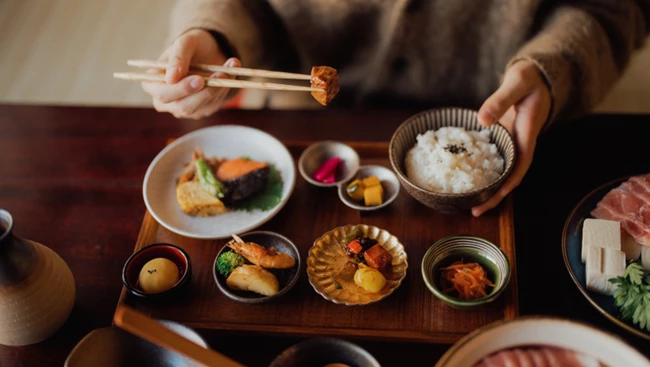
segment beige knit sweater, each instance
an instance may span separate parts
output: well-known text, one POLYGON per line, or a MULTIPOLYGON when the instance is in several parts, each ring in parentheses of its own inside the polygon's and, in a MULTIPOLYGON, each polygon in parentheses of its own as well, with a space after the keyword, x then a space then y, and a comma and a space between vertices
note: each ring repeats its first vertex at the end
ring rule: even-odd
POLYGON ((552 117, 569 118, 585 113, 597 104, 621 74, 633 51, 641 46, 650 27, 650 0, 324 0, 179 0, 172 13, 171 34, 175 37, 192 28, 203 28, 220 33, 245 67, 293 71, 308 73, 313 65, 328 65, 338 69, 342 92, 332 102, 338 106, 391 105, 408 103, 431 107, 449 105, 477 108, 499 86, 500 78, 509 64, 523 58, 532 60, 538 66, 550 85, 553 102, 552 117))

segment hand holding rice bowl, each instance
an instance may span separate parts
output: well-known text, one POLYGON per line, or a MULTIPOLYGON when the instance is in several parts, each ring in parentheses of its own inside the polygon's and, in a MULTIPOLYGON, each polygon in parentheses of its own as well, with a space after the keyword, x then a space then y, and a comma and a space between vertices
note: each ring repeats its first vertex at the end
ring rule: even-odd
POLYGON ((469 131, 459 127, 443 127, 437 130, 430 130, 417 136, 417 144, 407 153, 405 163, 407 176, 417 185, 428 190, 444 193, 463 193, 482 188, 497 180, 504 170, 504 162, 495 144, 490 143, 490 130, 469 131))
MULTIPOLYGON (((516 156, 514 141, 508 132, 502 125, 498 124, 485 128, 478 123, 476 111, 458 108, 441 108, 424 111, 409 118, 397 129, 390 141, 389 154, 391 165, 402 185, 409 195, 426 206, 442 213, 457 213, 469 210, 473 207, 486 201, 496 193, 513 169, 516 156), (423 135, 426 141, 428 131, 434 131, 433 137, 438 130, 447 127, 452 127, 466 129, 464 133, 471 137, 467 132, 487 131, 479 134, 489 134, 489 144, 494 145, 500 157, 503 161, 503 168, 496 167, 491 170, 501 171, 496 179, 487 178, 488 183, 481 187, 484 183, 478 183, 468 179, 472 175, 464 176, 460 171, 451 175, 457 176, 454 183, 449 183, 444 174, 430 180, 433 183, 444 180, 448 192, 436 191, 422 186, 414 181, 407 173, 407 160, 413 163, 413 159, 407 159, 408 154, 414 147, 421 148, 418 139, 418 135, 423 135), (454 185, 462 192, 453 192, 454 185), (469 189, 469 183, 473 188, 469 189)), ((451 144, 438 142, 438 148, 442 149, 442 153, 449 154, 445 149, 451 151, 470 154, 468 147, 470 143, 451 144)), ((427 142, 422 142, 424 152, 416 149, 412 155, 421 156, 426 161, 431 153, 426 151, 427 142)), ((477 152, 468 157, 464 157, 460 160, 480 158, 477 152)), ((486 154, 482 155, 489 160, 493 156, 489 152, 491 148, 487 148, 486 154)), ((468 166, 464 171, 471 172, 472 168, 468 166)), ((424 180, 430 176, 425 173, 424 180)), ((483 171, 491 167, 482 167, 483 171)), ((443 134, 450 135, 450 130, 443 134)), ((474 140, 473 145, 480 145, 474 140)), ((415 175, 422 175, 421 171, 415 175)), ((433 176, 439 175, 435 172, 433 176)))

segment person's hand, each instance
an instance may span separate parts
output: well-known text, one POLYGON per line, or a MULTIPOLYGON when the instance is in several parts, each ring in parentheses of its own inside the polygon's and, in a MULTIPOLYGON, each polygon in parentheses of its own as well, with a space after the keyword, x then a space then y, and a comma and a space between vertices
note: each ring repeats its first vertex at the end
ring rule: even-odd
MULTIPOLYGON (((165 73, 165 83, 142 82, 142 89, 153 97, 153 107, 160 112, 168 112, 179 118, 185 118, 198 119, 212 114, 221 108, 226 99, 229 88, 205 88, 205 81, 198 75, 187 75, 191 63, 197 63, 221 65, 232 67, 241 67, 239 59, 233 58, 226 60, 213 36, 206 31, 195 29, 189 31, 178 37, 168 49, 164 51, 158 60, 169 63, 165 73)), ((216 73, 210 77, 219 78, 229 78, 228 74, 216 73)))
POLYGON ((505 74, 501 85, 496 92, 487 99, 479 110, 478 115, 478 120, 481 125, 488 126, 500 121, 513 137, 517 151, 517 157, 514 168, 499 190, 485 203, 472 208, 472 214, 477 217, 496 206, 512 191, 520 184, 532 162, 537 138, 549 115, 551 106, 551 98, 549 90, 538 68, 532 61, 523 60, 515 63, 509 67, 505 74))

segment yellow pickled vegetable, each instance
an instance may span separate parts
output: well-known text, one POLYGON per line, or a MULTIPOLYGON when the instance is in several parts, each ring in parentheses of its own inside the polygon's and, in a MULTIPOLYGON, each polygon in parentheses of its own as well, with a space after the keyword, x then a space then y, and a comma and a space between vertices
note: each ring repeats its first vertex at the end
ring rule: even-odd
POLYGON ((375 186, 379 186, 381 185, 380 181, 377 176, 370 176, 364 179, 363 180, 363 184, 365 188, 369 188, 375 186))
POLYGON ((369 267, 363 264, 359 264, 359 269, 355 272, 354 277, 354 281, 356 285, 371 293, 377 293, 381 291, 386 284, 386 280, 384 276, 377 270, 369 267))
POLYGON ((368 187, 364 190, 364 198, 366 206, 375 206, 383 204, 383 187, 380 185, 376 186, 368 187))
POLYGON ((353 181, 347 186, 346 190, 350 198, 354 200, 360 201, 364 199, 364 185, 361 180, 358 179, 353 181))
POLYGON ((156 258, 146 263, 141 270, 138 279, 138 285, 141 290, 148 294, 160 293, 170 289, 179 281, 179 270, 176 264, 170 260, 165 258, 156 258))

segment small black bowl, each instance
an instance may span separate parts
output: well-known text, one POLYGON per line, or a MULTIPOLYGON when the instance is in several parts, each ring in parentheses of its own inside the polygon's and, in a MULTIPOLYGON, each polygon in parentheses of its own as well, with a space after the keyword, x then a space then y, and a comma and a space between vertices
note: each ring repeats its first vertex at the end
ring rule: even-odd
POLYGON ((283 252, 293 257, 296 261, 295 267, 288 269, 266 269, 275 275, 279 282, 280 290, 277 294, 270 296, 266 296, 247 291, 239 291, 230 289, 226 283, 226 278, 217 271, 216 263, 221 253, 233 251, 225 244, 217 255, 213 265, 213 275, 216 283, 220 291, 229 298, 236 301, 249 304, 256 304, 266 302, 279 297, 288 292, 295 284, 298 280, 302 263, 298 249, 290 240, 279 234, 268 231, 255 231, 238 236, 243 240, 247 242, 253 242, 261 246, 268 248, 274 247, 279 252, 283 252))
POLYGON ((380 365, 372 355, 362 348, 350 342, 341 339, 325 338, 317 338, 304 341, 289 348, 284 351, 272 361, 270 367, 321 367, 329 364, 338 363, 347 365, 351 367, 380 367, 380 365))
POLYGON ((134 295, 141 298, 156 298, 166 296, 177 291, 186 284, 188 283, 191 277, 191 262, 189 256, 184 250, 177 246, 165 243, 156 243, 143 248, 131 255, 126 262, 122 272, 122 281, 129 292, 134 295), (170 260, 176 264, 179 270, 179 280, 173 287, 166 291, 158 293, 146 293, 138 288, 136 286, 141 269, 146 263, 156 258, 165 258, 170 260))

